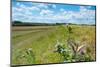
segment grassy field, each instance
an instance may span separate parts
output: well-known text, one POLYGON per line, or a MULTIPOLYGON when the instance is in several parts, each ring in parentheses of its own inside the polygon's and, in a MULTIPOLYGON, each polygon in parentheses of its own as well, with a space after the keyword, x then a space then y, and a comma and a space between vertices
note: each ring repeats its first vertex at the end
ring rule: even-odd
MULTIPOLYGON (((80 51, 84 50, 85 53, 86 51, 85 58, 86 56, 85 60, 79 60, 82 61, 95 61, 95 44, 96 46, 95 41, 96 43, 95 38, 95 34, 96 36, 95 30, 95 26, 84 26, 74 25, 70 25, 71 29, 71 33, 69 33, 68 28, 68 27, 64 25, 60 25, 58 26, 13 26, 12 29, 12 65, 18 65, 35 64, 40 64, 53 63, 74 62, 76 61, 72 54, 73 54, 72 52, 73 50, 71 48, 69 42, 68 44, 68 39, 72 39, 77 45, 78 43, 79 48, 81 48, 81 44, 82 45, 86 44, 85 45, 86 48, 78 49, 77 50, 77 51, 81 52, 80 51), (64 54, 64 51, 60 52, 56 50, 60 50, 58 49, 62 49, 66 50, 64 54), (62 48, 57 47, 57 44, 60 44, 61 47, 64 47, 62 48), (69 54, 68 52, 69 49, 69 54)), ((79 56, 74 56, 80 58, 83 56, 83 55, 79 56)))

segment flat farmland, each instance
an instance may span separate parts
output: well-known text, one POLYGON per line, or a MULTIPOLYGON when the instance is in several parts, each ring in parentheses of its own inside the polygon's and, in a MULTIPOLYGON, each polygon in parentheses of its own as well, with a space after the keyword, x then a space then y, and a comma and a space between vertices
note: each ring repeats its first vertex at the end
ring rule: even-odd
MULTIPOLYGON (((64 56, 63 56, 57 52, 54 51, 57 49, 56 46, 57 42, 58 42, 64 46, 65 48, 65 49, 69 50, 67 40, 68 40, 69 36, 71 36, 75 42, 79 42, 79 45, 81 45, 84 41, 85 43, 88 48, 86 49, 87 53, 87 55, 91 56, 91 60, 94 61, 95 59, 95 38, 96 40, 95 35, 96 35, 95 30, 95 26, 84 26, 74 25, 70 25, 71 29, 72 29, 72 33, 70 35, 68 32, 68 27, 65 25, 60 25, 58 26, 12 26, 12 35, 11 39, 12 43, 11 45, 12 47, 12 64, 15 65, 20 65, 24 64, 22 65, 31 64, 36 64, 53 63, 60 63, 65 62, 64 56)), ((74 62, 71 58, 68 58, 68 60, 72 60, 73 61, 67 61, 70 62, 74 62)))

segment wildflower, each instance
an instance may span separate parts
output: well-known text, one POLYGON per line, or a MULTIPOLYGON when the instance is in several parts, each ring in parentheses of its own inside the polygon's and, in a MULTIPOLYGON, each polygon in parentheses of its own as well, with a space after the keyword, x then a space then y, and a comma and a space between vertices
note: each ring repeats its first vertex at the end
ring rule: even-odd
POLYGON ((77 52, 82 55, 86 53, 86 46, 84 45, 82 45, 78 47, 77 52))

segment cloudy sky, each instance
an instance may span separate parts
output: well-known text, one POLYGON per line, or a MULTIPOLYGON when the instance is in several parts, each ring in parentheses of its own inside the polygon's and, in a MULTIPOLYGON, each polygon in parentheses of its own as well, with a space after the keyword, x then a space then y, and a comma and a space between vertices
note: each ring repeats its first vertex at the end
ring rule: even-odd
POLYGON ((14 21, 16 20, 26 22, 30 22, 35 23, 33 22, 46 23, 58 23, 56 22, 61 23, 70 23, 85 24, 95 24, 95 13, 96 7, 94 6, 84 6, 76 5, 60 4, 56 4, 52 3, 54 4, 46 3, 42 3, 26 2, 12 2, 12 20, 14 21))

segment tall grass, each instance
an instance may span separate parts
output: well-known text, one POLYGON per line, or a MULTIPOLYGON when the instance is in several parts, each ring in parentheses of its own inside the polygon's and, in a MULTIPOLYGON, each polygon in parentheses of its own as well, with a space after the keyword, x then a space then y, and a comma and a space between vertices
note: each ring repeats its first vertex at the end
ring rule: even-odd
POLYGON ((44 26, 35 27, 31 27, 31 32, 24 29, 27 29, 27 27, 21 27, 22 29, 18 31, 17 27, 13 29, 17 29, 17 31, 15 30, 12 31, 13 36, 12 37, 12 64, 14 65, 31 64, 37 64, 54 63, 69 62, 86 61, 94 61, 95 59, 95 27, 93 26, 84 26, 70 25, 68 26, 63 25, 59 26, 52 26, 48 27, 44 26), (23 28, 24 30, 24 31, 22 30, 23 28), (47 29, 44 29, 45 28, 47 29))

